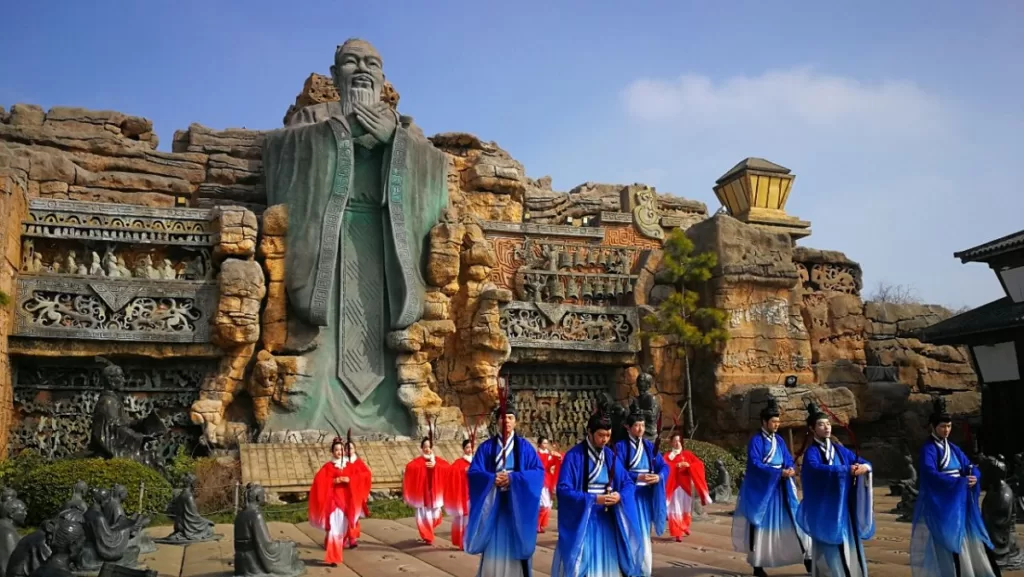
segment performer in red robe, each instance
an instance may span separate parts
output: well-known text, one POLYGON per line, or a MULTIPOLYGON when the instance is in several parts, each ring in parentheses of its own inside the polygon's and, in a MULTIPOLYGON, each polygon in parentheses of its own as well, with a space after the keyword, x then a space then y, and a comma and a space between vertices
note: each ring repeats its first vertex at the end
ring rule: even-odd
POLYGON ((675 434, 671 437, 672 449, 663 456, 671 472, 666 482, 666 491, 669 532, 679 543, 683 536, 689 535, 692 518, 693 500, 699 497, 705 506, 713 503, 707 486, 704 463, 693 453, 683 448, 681 435, 675 434))
POLYGON ((352 494, 357 503, 356 514, 354 520, 349 526, 345 541, 346 546, 353 548, 358 547, 358 540, 361 535, 360 519, 369 515, 368 503, 372 481, 372 473, 365 461, 360 459, 357 454, 353 443, 350 440, 347 444, 347 453, 348 465, 345 471, 349 477, 358 479, 357 483, 353 485, 352 494))
POLYGON ((435 528, 441 523, 441 511, 443 506, 449 466, 447 462, 434 454, 432 442, 428 437, 421 441, 421 454, 408 463, 403 478, 403 497, 407 505, 415 510, 417 527, 422 540, 428 544, 433 544, 435 528))
POLYGON ((551 442, 544 436, 538 438, 538 454, 545 471, 545 480, 540 499, 540 510, 538 520, 538 533, 545 533, 549 522, 550 514, 553 504, 552 497, 555 493, 561 461, 561 455, 551 449, 551 442))
POLYGON ((464 549, 464 535, 469 516, 469 498, 468 469, 472 462, 475 447, 472 439, 465 439, 462 444, 463 456, 451 464, 445 494, 445 510, 451 518, 452 527, 451 532, 451 539, 454 546, 460 549, 464 549))
POLYGON ((350 528, 357 523, 362 511, 363 500, 367 499, 370 491, 370 474, 364 463, 361 468, 352 466, 345 452, 346 442, 339 437, 332 441, 331 449, 332 459, 321 468, 316 475, 309 493, 308 514, 311 525, 326 531, 325 554, 325 563, 333 565, 341 564, 343 547, 349 539, 350 528))

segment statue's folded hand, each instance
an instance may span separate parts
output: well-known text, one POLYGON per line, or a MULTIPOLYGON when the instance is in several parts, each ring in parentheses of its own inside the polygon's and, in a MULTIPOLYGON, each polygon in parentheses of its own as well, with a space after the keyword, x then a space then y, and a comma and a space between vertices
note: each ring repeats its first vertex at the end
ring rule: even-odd
POLYGON ((394 114, 386 104, 377 104, 370 107, 359 102, 353 102, 353 109, 357 120, 364 129, 382 143, 390 143, 397 127, 397 120, 394 114))

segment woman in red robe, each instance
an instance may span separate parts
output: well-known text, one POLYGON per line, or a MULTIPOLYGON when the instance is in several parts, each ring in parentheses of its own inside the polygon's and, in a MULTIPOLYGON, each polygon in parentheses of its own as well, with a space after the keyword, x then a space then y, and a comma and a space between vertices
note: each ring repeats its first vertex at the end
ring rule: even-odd
POLYGON ((403 478, 403 497, 406 504, 415 510, 416 522, 421 539, 428 544, 433 544, 435 528, 441 523, 441 510, 444 504, 445 489, 448 478, 448 463, 434 454, 432 442, 428 437, 421 440, 421 454, 408 463, 403 478))
POLYGON ((561 455, 551 449, 549 440, 543 436, 538 439, 538 454, 545 471, 545 482, 541 492, 540 507, 538 521, 538 533, 545 533, 553 504, 552 497, 555 493, 561 461, 561 455))
POLYGON ((666 491, 669 532, 679 543, 683 536, 689 535, 692 518, 693 500, 699 497, 705 506, 713 503, 707 487, 704 463, 693 453, 683 448, 681 435, 675 434, 671 437, 672 449, 663 456, 671 472, 666 482, 666 491))
POLYGON ((326 531, 325 554, 325 563, 335 565, 342 563, 342 552, 346 542, 350 541, 350 529, 357 524, 362 511, 363 500, 369 497, 370 479, 369 471, 364 464, 360 467, 353 467, 345 453, 346 442, 340 438, 334 438, 331 447, 332 460, 325 464, 317 473, 310 490, 308 508, 310 525, 326 531))
POLYGON ((348 476, 357 480, 354 484, 350 483, 352 495, 356 502, 356 511, 354 519, 349 526, 345 541, 346 545, 351 548, 358 548, 358 540, 361 535, 360 519, 369 515, 368 503, 372 482, 372 473, 367 464, 358 457, 353 442, 349 441, 347 445, 347 454, 348 464, 345 471, 348 476))
POLYGON ((460 549, 464 548, 464 535, 469 516, 469 497, 468 470, 472 462, 475 447, 472 439, 465 439, 462 444, 463 456, 451 464, 449 471, 449 478, 446 486, 445 499, 445 510, 452 519, 451 539, 454 546, 460 549))

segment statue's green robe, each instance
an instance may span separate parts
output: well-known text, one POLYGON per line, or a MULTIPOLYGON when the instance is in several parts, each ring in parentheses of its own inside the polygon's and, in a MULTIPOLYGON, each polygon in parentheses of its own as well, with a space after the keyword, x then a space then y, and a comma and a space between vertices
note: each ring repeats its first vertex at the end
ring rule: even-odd
POLYGON ((368 148, 362 144, 372 138, 356 127, 356 139, 344 118, 332 117, 326 121, 269 132, 262 152, 269 205, 287 204, 288 212, 285 283, 292 316, 321 328, 321 343, 309 358, 305 406, 276 424, 294 429, 327 429, 326 418, 357 431, 406 433, 409 419, 397 399, 395 356, 385 345, 388 331, 405 328, 422 317, 425 289, 424 272, 429 233, 447 207, 447 157, 428 142, 399 125, 390 144, 368 148))

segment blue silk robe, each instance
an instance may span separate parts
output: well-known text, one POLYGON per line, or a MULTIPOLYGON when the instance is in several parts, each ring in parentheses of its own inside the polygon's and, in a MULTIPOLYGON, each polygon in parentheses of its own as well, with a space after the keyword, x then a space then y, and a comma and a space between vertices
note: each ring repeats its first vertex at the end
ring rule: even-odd
POLYGON ((979 505, 980 491, 980 473, 959 447, 947 441, 931 437, 922 448, 920 462, 919 492, 915 507, 910 551, 912 575, 918 577, 992 577, 996 575, 992 567, 986 550, 992 550, 992 545, 982 519, 979 505), (969 487, 967 477, 974 475, 979 481, 974 487, 969 487))
POLYGON ((798 509, 797 518, 799 526, 811 539, 812 577, 867 577, 868 573, 862 542, 874 536, 874 525, 871 471, 855 478, 850 473, 851 466, 855 464, 871 465, 846 448, 833 444, 830 439, 823 443, 815 441, 805 454, 801 473, 803 499, 798 509))
POLYGON ((748 554, 748 562, 754 567, 778 567, 800 563, 809 558, 809 540, 795 522, 799 502, 794 479, 782 477, 782 471, 795 465, 784 441, 776 434, 770 434, 762 430, 748 442, 748 460, 733 519, 732 536, 734 550, 748 554))
POLYGON ((617 455, 621 456, 626 466, 629 477, 636 487, 635 496, 639 529, 644 546, 641 573, 644 577, 648 577, 652 574, 653 554, 651 542, 652 524, 656 535, 663 535, 667 522, 667 505, 665 485, 667 466, 662 456, 654 450, 653 442, 629 436, 615 445, 617 455), (657 474, 662 478, 658 483, 649 485, 639 482, 639 476, 646 473, 657 474))
POLYGON ((536 545, 537 530, 536 521, 539 511, 540 496, 544 483, 545 471, 535 449, 521 436, 513 434, 502 448, 501 437, 492 437, 483 443, 475 455, 467 473, 469 486, 469 517, 465 534, 465 549, 468 553, 481 555, 478 577, 509 577, 519 575, 529 577, 532 573, 532 558, 536 545), (498 470, 509 471, 510 484, 506 490, 498 489, 494 484, 498 470))
POLYGON ((558 523, 558 543, 554 554, 551 577, 616 577, 638 575, 641 569, 642 542, 635 503, 635 488, 621 460, 607 446, 598 452, 586 440, 565 453, 556 492, 559 506, 558 523), (605 493, 609 483, 613 491, 618 492, 621 498, 618 504, 606 508, 597 504, 596 496, 605 493))

